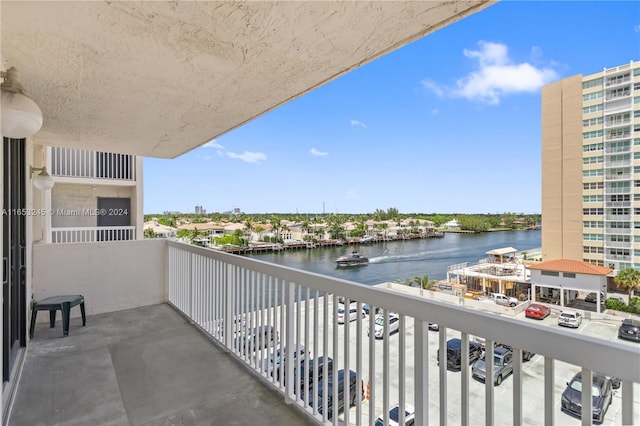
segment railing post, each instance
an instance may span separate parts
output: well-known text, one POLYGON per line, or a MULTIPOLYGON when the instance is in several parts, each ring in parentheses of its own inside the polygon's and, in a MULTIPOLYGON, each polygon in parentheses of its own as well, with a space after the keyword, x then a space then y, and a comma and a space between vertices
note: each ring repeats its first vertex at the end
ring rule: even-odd
POLYGON ((626 381, 622 381, 621 387, 620 389, 622 393, 622 424, 627 425, 634 424, 634 418, 633 414, 634 404, 634 391, 633 393, 634 383, 626 381))
POLYGON ((555 378, 554 371, 554 359, 545 356, 544 365, 544 408, 545 412, 544 417, 545 421, 545 425, 551 425, 555 424, 554 419, 554 382, 555 378))
POLYGON ((231 350, 232 344, 233 322, 233 296, 234 274, 234 266, 230 264, 226 264, 225 285, 225 307, 223 315, 224 319, 223 325, 224 327, 224 343, 227 348, 231 350))
POLYGON ((581 422, 583 426, 591 426, 592 424, 593 403, 592 398, 592 391, 593 373, 590 369, 583 367, 581 370, 581 379, 582 383, 581 398, 581 402, 582 406, 581 411, 581 422))
POLYGON ((439 329, 439 348, 438 352, 439 368, 439 400, 440 426, 446 426, 447 422, 447 347, 447 328, 440 324, 439 329))
POLYGON ((469 425, 469 376, 468 372, 469 360, 469 334, 463 332, 461 335, 461 391, 461 425, 465 426, 469 425))
POLYGON ((294 365, 296 361, 294 358, 294 350, 298 352, 298 341, 294 345, 295 317, 295 302, 294 298, 295 292, 295 284, 292 282, 287 282, 285 289, 287 290, 285 295, 286 299, 286 325, 285 329, 286 335, 286 349, 284 354, 284 358, 280 363, 284 362, 286 370, 285 401, 288 403, 294 402, 295 398, 293 394, 294 379, 294 365))
POLYGON ((514 351, 512 355, 513 359, 513 393, 512 391, 513 399, 513 424, 522 424, 522 383, 522 372, 523 350, 519 348, 513 348, 514 351))
POLYGON ((414 344, 415 348, 414 353, 415 379, 414 383, 415 401, 415 424, 420 425, 424 425, 428 424, 429 414, 428 382, 429 376, 428 372, 429 354, 427 323, 414 317, 414 344))
MULTIPOLYGON (((494 368, 493 358, 494 354, 494 341, 486 338, 485 343, 485 420, 485 424, 488 426, 492 426, 494 423, 494 380, 493 376, 494 368)), ((468 353, 468 347, 464 350, 468 353)))

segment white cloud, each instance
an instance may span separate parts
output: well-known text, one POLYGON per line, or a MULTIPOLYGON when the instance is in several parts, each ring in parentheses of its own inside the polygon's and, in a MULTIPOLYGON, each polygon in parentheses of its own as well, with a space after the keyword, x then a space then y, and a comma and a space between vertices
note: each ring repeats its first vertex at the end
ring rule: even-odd
POLYGON ((436 83, 430 80, 425 79, 421 82, 424 87, 429 90, 433 91, 438 97, 442 97, 444 94, 444 90, 436 83))
POLYGON ((236 153, 227 151, 226 154, 229 158, 238 159, 250 163, 259 164, 267 159, 267 157, 264 153, 244 151, 241 155, 236 153))
POLYGON ((201 146, 203 148, 207 148, 224 149, 224 147, 218 143, 217 144, 216 139, 214 139, 210 141, 201 146))
POLYGON ((367 125, 363 122, 353 119, 350 120, 351 126, 357 127, 358 126, 363 128, 367 128, 367 125))
MULTIPOLYGON (((446 92, 449 96, 458 97, 479 101, 494 105, 498 105, 503 96, 518 93, 532 93, 540 89, 543 85, 553 81, 558 78, 558 74, 553 68, 539 68, 527 62, 515 63, 509 58, 507 45, 499 43, 480 41, 478 50, 464 49, 463 53, 466 57, 477 61, 478 65, 477 69, 468 75, 457 80, 455 86, 448 89, 427 80, 422 81, 422 85, 440 95, 446 92)), ((537 60, 541 57, 542 53, 539 47, 533 47, 531 53, 532 57, 537 60)))
POLYGON ((322 152, 318 150, 314 147, 315 148, 311 148, 310 153, 315 156, 324 156, 328 155, 328 152, 322 152))

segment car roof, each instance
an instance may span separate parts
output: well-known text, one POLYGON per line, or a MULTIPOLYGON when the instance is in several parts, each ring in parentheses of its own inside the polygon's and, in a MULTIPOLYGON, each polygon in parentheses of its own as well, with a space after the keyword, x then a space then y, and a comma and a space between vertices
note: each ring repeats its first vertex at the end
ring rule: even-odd
POLYGON ((622 323, 626 325, 639 326, 640 326, 640 319, 629 318, 625 318, 622 323))
POLYGON ((502 346, 498 346, 494 348, 494 354, 501 355, 503 355, 508 352, 512 352, 513 351, 509 348, 502 346))
POLYGON ((578 313, 577 311, 573 310, 565 310, 561 311, 561 314, 570 314, 577 315, 578 313))
MULTIPOLYGON (((593 372, 592 375, 592 380, 594 384, 601 385, 610 380, 603 374, 597 372, 593 372)), ((580 371, 576 373, 572 379, 572 381, 575 380, 580 380, 581 382, 581 371, 580 371)))

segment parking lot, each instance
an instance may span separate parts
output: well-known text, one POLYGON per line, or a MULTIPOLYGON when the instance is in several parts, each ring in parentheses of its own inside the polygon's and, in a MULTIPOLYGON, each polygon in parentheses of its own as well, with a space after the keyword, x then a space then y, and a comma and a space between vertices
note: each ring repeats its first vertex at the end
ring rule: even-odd
MULTIPOLYGON (((399 389, 400 375, 405 379, 405 404, 411 409, 414 405, 414 320, 409 318, 405 321, 404 346, 400 348, 400 333, 391 334, 389 341, 389 395, 388 406, 392 407, 400 401, 399 389), (400 353, 405 357, 405 373, 400 373, 400 353)), ((357 321, 337 325, 339 353, 335 354, 333 348, 333 305, 329 300, 329 314, 328 345, 325 349, 322 343, 324 339, 324 322, 320 311, 318 324, 313 324, 313 305, 309 303, 310 317, 310 329, 318 332, 318 348, 313 347, 312 338, 307 348, 311 357, 328 356, 334 359, 339 370, 346 366, 344 352, 345 342, 344 337, 345 329, 349 326, 349 369, 356 370, 357 350, 357 321)), ((523 363, 523 425, 544 425, 544 358, 536 354, 530 361, 523 363)), ((369 371, 369 351, 367 331, 370 317, 366 316, 361 320, 362 349, 360 354, 362 368, 360 372, 365 390, 369 382, 375 396, 375 416, 382 415, 384 384, 384 340, 375 340, 375 371, 369 371)), ((560 310, 554 309, 551 315, 543 320, 526 319, 523 312, 515 316, 523 321, 532 321, 570 333, 586 334, 607 340, 616 341, 637 348, 640 360, 640 344, 617 339, 617 330, 622 318, 589 319, 590 315, 586 315, 580 327, 573 329, 557 326, 557 320, 560 310)), ((439 397, 439 368, 437 364, 438 331, 428 331, 428 364, 429 418, 431 424, 438 424, 440 412, 439 397)), ((568 382, 581 368, 555 360, 555 425, 579 425, 581 420, 561 411, 560 398, 568 382)), ((494 420, 497 425, 512 425, 512 377, 508 376, 495 390, 494 420)), ((447 371, 447 417, 450 424, 460 424, 461 371, 447 371)), ((485 415, 485 384, 473 378, 469 367, 469 396, 471 423, 483 423, 485 415)), ((608 409, 603 424, 608 425, 621 425, 621 388, 614 391, 611 405, 608 409)), ((634 414, 640 413, 640 383, 634 385, 634 414)), ((368 424, 370 401, 365 400, 361 407, 363 424, 368 424)), ((348 422, 355 425, 356 407, 351 407, 348 422)), ((447 329, 447 339, 460 337, 460 332, 447 329)), ((301 317, 305 317, 303 302, 301 317)), ((338 419, 345 418, 342 413, 338 419)), ((634 424, 640 424, 639 419, 634 424)))

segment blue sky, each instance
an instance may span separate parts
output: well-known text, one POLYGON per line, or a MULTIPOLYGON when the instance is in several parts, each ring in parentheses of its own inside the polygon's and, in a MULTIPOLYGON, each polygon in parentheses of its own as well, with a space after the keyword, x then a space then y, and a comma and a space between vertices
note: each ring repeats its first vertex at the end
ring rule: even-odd
POLYGON ((222 212, 237 208, 247 213, 372 213, 377 209, 397 208, 401 213, 541 213, 541 175, 540 86, 575 74, 589 74, 640 59, 640 2, 555 2, 503 1, 374 61, 203 146, 172 160, 144 158, 144 211, 151 214, 166 211, 194 212, 194 205, 201 205, 209 212, 222 212))

